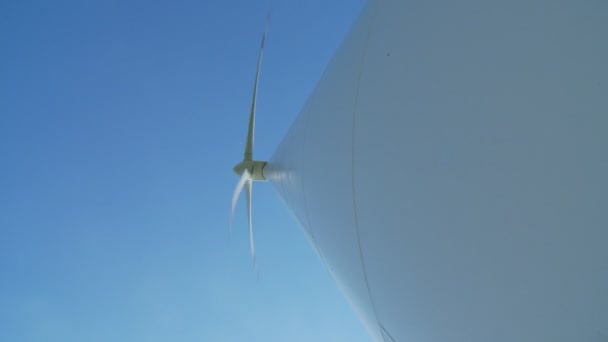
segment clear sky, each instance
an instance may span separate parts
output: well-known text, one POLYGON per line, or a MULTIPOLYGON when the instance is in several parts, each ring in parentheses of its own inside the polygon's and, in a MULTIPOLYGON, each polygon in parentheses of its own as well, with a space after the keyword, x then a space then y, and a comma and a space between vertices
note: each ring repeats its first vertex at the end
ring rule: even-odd
POLYGON ((230 170, 242 157, 259 41, 269 7, 273 9, 260 85, 254 158, 269 159, 315 85, 325 66, 363 5, 363 1, 238 1, 0 1, 0 341, 369 341, 367 333, 307 242, 299 227, 269 184, 254 184, 254 229, 260 278, 255 277, 250 256, 244 202, 239 203, 232 237, 228 233, 229 203, 238 178, 230 170))

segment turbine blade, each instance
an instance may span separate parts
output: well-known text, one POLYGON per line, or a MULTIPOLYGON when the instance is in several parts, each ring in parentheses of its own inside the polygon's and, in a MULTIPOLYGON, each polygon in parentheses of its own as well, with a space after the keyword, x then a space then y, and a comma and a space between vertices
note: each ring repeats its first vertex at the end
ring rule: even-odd
POLYGON ((257 96, 257 91, 262 62, 264 45, 269 25, 270 16, 269 14, 266 24, 264 32, 262 37, 258 60, 257 68, 255 78, 254 85, 252 102, 249 121, 247 137, 244 155, 244 161, 251 161, 253 157, 252 151, 253 151, 254 130, 255 126, 255 115, 257 96))
POLYGON ((257 274, 256 261, 254 243, 253 237, 252 218, 252 185, 253 181, 249 179, 246 183, 245 192, 246 190, 247 207, 248 221, 249 229, 250 245, 253 262, 254 269, 257 274))
POLYGON ((241 193, 246 182, 251 178, 250 174, 247 169, 245 169, 242 174, 238 182, 233 194, 232 201, 231 212, 229 224, 229 231, 231 235, 231 230, 232 222, 236 205, 240 194, 241 193))

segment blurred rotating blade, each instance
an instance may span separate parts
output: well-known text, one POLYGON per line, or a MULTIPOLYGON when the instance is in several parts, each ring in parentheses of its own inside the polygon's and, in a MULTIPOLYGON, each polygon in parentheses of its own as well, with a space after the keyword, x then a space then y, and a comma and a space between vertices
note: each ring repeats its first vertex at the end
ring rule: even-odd
POLYGON ((249 228, 250 246, 254 269, 257 271, 256 265, 256 261, 254 243, 253 237, 252 218, 252 185, 253 181, 248 179, 245 186, 247 205, 248 224, 249 228))
MULTIPOLYGON (((250 183, 251 176, 247 169, 245 169, 242 174, 238 182, 233 194, 231 212, 229 224, 229 231, 231 234, 231 227, 237 201, 238 201, 239 196, 242 191, 245 184, 248 180, 250 183)), ((248 202, 250 197, 251 196, 248 196, 248 202)))

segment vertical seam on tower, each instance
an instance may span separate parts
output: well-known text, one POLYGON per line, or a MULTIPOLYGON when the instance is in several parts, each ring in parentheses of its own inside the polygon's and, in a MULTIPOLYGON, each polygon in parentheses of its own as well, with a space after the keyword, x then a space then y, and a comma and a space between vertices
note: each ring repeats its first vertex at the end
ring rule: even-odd
POLYGON ((382 331, 383 335, 383 339, 385 339, 386 341, 384 334, 389 338, 389 341, 387 342, 395 342, 395 340, 391 335, 384 327, 381 323, 378 322, 379 325, 382 331))
POLYGON ((352 182, 353 204, 355 228, 361 265, 363 272, 364 279, 370 301, 375 319, 382 336, 382 327, 379 322, 374 302, 368 280, 367 273, 361 247, 361 241, 359 231, 355 185, 355 143, 356 121, 358 103, 363 67, 370 35, 375 22, 377 10, 377 1, 372 0, 372 12, 369 26, 367 30, 362 52, 357 80, 353 114, 352 135, 351 154, 352 182))

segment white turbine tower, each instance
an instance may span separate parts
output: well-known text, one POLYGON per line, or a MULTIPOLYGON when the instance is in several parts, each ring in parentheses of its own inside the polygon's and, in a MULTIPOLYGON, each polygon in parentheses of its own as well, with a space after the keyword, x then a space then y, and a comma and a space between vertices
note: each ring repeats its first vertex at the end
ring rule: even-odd
POLYGON ((311 96, 268 163, 254 161, 252 155, 256 84, 244 161, 234 168, 241 177, 232 206, 243 186, 251 205, 251 181, 267 179, 297 218, 311 244, 375 341, 535 342, 608 342, 608 85, 608 1, 513 0, 509 1, 465 0, 408 1, 400 0, 370 0, 332 59, 311 96))

